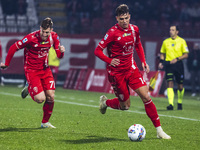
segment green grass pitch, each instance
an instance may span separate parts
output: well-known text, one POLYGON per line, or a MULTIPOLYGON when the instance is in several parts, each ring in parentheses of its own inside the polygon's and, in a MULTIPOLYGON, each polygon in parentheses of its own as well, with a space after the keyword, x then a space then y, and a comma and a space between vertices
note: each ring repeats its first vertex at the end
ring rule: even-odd
MULTIPOLYGON (((53 113, 50 122, 58 128, 54 129, 41 129, 40 126, 42 118, 42 108, 43 104, 38 104, 32 100, 29 95, 25 100, 20 97, 20 93, 22 89, 16 87, 16 85, 7 85, 0 88, 0 150, 80 150, 130 150, 137 150, 141 149, 146 150, 195 150, 199 149, 200 139, 200 100, 195 99, 186 94, 183 101, 183 110, 181 111, 176 109, 177 97, 175 100, 175 110, 171 111, 166 111, 166 107, 168 103, 166 98, 152 98, 157 108, 164 131, 173 138, 170 140, 157 139, 156 134, 156 130, 150 120, 146 115, 142 101, 137 97, 131 97, 131 108, 127 111, 123 111, 108 109, 105 115, 100 114, 98 106, 99 104, 99 98, 103 93, 68 90, 58 87, 56 90, 55 104, 53 113), (135 123, 142 124, 145 128, 147 133, 145 139, 141 142, 131 142, 127 136, 127 131, 130 126, 135 123)), ((114 94, 104 94, 109 98, 113 98, 114 94)))

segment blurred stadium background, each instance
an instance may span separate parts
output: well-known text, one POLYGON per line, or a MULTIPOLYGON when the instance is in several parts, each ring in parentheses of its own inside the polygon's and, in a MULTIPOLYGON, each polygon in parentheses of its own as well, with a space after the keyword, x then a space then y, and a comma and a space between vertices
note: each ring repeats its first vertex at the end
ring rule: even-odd
MULTIPOLYGON (((0 0, 0 39, 2 51, 2 61, 4 61, 9 47, 12 44, 17 40, 22 38, 28 33, 39 29, 40 22, 47 16, 52 18, 54 23, 54 30, 61 36, 61 43, 65 46, 67 50, 65 59, 61 61, 60 70, 58 81, 58 85, 63 85, 70 69, 104 69, 106 65, 93 56, 93 52, 96 46, 108 29, 116 23, 115 16, 115 9, 119 4, 124 3, 129 6, 131 15, 131 23, 135 24, 139 27, 143 44, 147 58, 147 61, 151 67, 152 72, 153 71, 157 70, 158 57, 158 53, 163 40, 169 36, 169 28, 170 24, 175 24, 180 26, 180 36, 186 40, 190 50, 192 50, 194 43, 200 43, 200 0, 142 0, 86 0, 8 0, 0 0)), ((23 83, 23 52, 18 52, 15 56, 10 68, 6 71, 2 71, 3 79, 4 83, 23 83)), ((186 90, 190 90, 189 78, 190 74, 186 68, 186 90)), ((186 59, 184 63, 186 64, 186 59)))

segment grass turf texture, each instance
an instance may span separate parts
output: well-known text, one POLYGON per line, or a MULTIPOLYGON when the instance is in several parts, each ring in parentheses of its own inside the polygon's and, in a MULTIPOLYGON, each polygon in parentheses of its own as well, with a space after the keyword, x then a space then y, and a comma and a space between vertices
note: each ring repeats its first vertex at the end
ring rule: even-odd
MULTIPOLYGON (((183 101, 183 110, 181 111, 176 110, 176 103, 173 111, 166 111, 166 107, 168 103, 166 98, 152 98, 157 108, 164 131, 173 138, 170 140, 157 139, 156 134, 156 130, 148 117, 146 116, 144 107, 142 101, 137 97, 131 97, 131 106, 129 111, 121 111, 108 109, 105 115, 100 114, 98 106, 99 104, 99 97, 103 94, 101 93, 67 90, 60 87, 56 88, 56 93, 54 111, 50 120, 53 125, 57 127, 56 129, 41 129, 40 126, 42 118, 42 105, 35 102, 28 96, 25 100, 20 97, 21 89, 11 85, 0 87, 0 112, 1 116, 0 123, 0 149, 3 150, 9 149, 14 150, 23 150, 27 149, 34 150, 60 150, 64 149, 69 150, 77 149, 84 150, 92 149, 97 150, 115 150, 141 149, 148 150, 167 150, 171 149, 184 150, 190 149, 195 150, 199 149, 200 139, 200 132, 198 128, 200 127, 200 101, 193 98, 186 94, 183 101), (142 124, 145 128, 147 133, 145 139, 141 142, 131 142, 127 136, 127 131, 130 126, 135 123, 142 124)), ((109 98, 113 98, 114 94, 104 94, 109 98)))

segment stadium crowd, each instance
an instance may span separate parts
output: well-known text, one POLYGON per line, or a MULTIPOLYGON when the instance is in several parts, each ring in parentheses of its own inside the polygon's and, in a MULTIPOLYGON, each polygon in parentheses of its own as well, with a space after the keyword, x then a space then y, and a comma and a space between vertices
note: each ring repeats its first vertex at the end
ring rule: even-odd
MULTIPOLYGON (((199 28, 200 22, 200 2, 197 0, 193 0, 189 1, 185 0, 169 0, 171 1, 163 0, 148 0, 144 1, 134 0, 135 1, 130 0, 126 0, 126 4, 130 5, 130 14, 132 14, 132 23, 138 25, 142 30, 141 34, 148 34, 147 30, 152 29, 158 34, 160 34, 164 31, 169 28, 169 24, 174 23, 179 25, 183 27, 183 29, 187 28, 187 30, 199 28)), ((69 33, 73 34, 75 33, 79 34, 80 33, 97 33, 101 34, 105 32, 115 21, 114 13, 116 6, 122 2, 119 0, 95 0, 91 2, 88 0, 66 0, 66 9, 68 18, 73 24, 69 24, 68 29, 69 33)), ((198 32, 194 32, 196 31, 190 32, 188 31, 188 34, 196 36, 194 35, 198 32)), ((183 33, 187 35, 187 32, 183 33)))
MULTIPOLYGON (((130 14, 132 14, 131 23, 138 25, 141 31, 141 35, 146 34, 152 34, 148 32, 154 30, 155 35, 165 35, 169 33, 166 31, 171 23, 179 24, 183 30, 187 29, 187 32, 182 33, 186 36, 197 37, 200 35, 200 4, 199 0, 189 0, 191 1, 183 0, 147 0, 143 1, 137 0, 127 0, 123 2, 130 6, 130 14)), ((69 22, 67 26, 62 33, 77 34, 103 34, 108 29, 116 22, 115 17, 115 10, 116 6, 122 3, 122 1, 118 0, 92 0, 94 1, 86 0, 60 0, 65 4, 66 8, 65 10, 67 22, 69 22)), ((41 2, 37 0, 15 0, 17 1, 9 0, 0 0, 0 6, 3 12, 0 12, 0 16, 4 15, 4 20, 6 15, 25 15, 29 16, 28 11, 27 13, 28 6, 31 1, 35 2, 35 7, 41 2)), ((11 30, 6 32, 12 32, 11 30)), ((39 15, 39 13, 36 14, 39 15)))

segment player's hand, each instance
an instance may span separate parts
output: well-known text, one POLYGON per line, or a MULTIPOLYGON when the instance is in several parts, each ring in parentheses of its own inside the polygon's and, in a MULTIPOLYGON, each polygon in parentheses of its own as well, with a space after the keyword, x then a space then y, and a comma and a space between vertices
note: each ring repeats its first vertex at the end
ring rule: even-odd
POLYGON ((143 72, 144 71, 147 73, 151 72, 150 71, 149 65, 147 63, 145 67, 144 63, 142 63, 143 72))
POLYGON ((116 58, 113 58, 110 64, 110 65, 114 66, 114 67, 119 65, 120 64, 120 60, 116 58))
POLYGON ((65 48, 62 44, 60 47, 59 45, 59 49, 61 53, 64 53, 65 52, 65 48))
POLYGON ((163 63, 160 62, 158 66, 158 69, 163 69, 164 65, 163 67, 163 63))
POLYGON ((5 69, 9 66, 7 66, 5 64, 1 62, 0 67, 0 68, 5 69))

